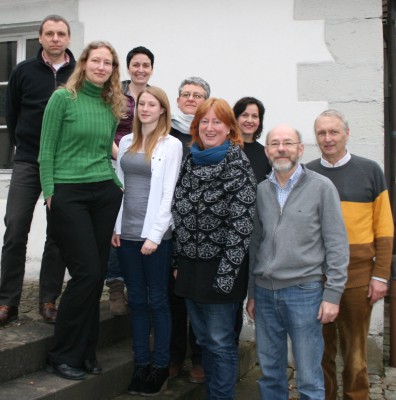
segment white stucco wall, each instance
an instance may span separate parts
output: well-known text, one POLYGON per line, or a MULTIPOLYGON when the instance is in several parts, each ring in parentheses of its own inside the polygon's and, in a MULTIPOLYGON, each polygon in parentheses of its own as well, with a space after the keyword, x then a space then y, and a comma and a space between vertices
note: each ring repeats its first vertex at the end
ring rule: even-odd
POLYGON ((383 165, 383 73, 381 0, 282 0, 277 2, 270 0, 151 0, 143 2, 135 0, 67 0, 1 0, 0 5, 0 35, 3 28, 40 21, 46 14, 57 13, 69 19, 72 29, 72 50, 77 57, 87 42, 100 39, 110 41, 117 50, 122 64, 122 76, 126 79, 125 56, 134 46, 143 45, 151 49, 156 57, 153 76, 150 83, 162 87, 168 94, 174 112, 177 112, 176 101, 178 86, 183 78, 193 75, 201 76, 210 83, 213 96, 226 98, 232 105, 239 97, 250 95, 262 100, 266 108, 264 132, 280 123, 290 123, 302 132, 307 147, 304 162, 318 156, 312 130, 313 119, 327 107, 338 108, 346 114, 351 126, 350 149, 356 153, 371 158, 383 165))
POLYGON ((328 63, 333 61, 324 41, 324 20, 297 21, 293 18, 294 0, 271 1, 241 0, 203 0, 199 1, 183 0, 137 2, 128 0, 117 0, 110 13, 107 0, 96 0, 94 9, 91 0, 80 0, 79 17, 84 24, 86 42, 103 37, 115 45, 123 64, 123 77, 127 77, 124 58, 129 50, 138 45, 143 45, 151 49, 156 57, 153 76, 150 83, 162 87, 167 92, 175 112, 177 92, 181 80, 188 76, 197 75, 207 80, 211 86, 213 96, 224 98, 232 104, 240 97, 248 95, 255 96, 262 100, 266 108, 265 121, 265 131, 279 123, 288 122, 302 131, 306 139, 312 142, 311 127, 313 118, 327 106, 325 98, 315 102, 298 100, 297 81, 298 63, 328 63), (113 20, 118 26, 111 25, 113 20))

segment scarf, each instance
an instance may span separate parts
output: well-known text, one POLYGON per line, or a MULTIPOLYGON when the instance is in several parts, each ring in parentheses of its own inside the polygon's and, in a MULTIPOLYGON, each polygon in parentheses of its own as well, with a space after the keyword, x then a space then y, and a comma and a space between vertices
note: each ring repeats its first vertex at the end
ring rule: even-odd
POLYGON ((192 121, 194 117, 194 115, 187 115, 183 113, 175 115, 172 115, 171 120, 171 124, 172 128, 176 129, 182 133, 188 135, 190 134, 190 126, 192 121))
POLYGON ((226 155, 230 145, 230 141, 226 140, 222 145, 207 149, 201 150, 196 142, 191 147, 192 160, 194 164, 199 165, 209 165, 218 164, 224 159, 226 155))

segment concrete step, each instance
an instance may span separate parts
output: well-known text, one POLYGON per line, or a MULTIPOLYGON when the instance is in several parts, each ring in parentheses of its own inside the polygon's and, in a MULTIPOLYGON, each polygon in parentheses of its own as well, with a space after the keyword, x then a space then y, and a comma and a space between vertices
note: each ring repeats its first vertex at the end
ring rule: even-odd
MULTIPOLYGON (((25 400, 73 400, 78 399, 91 400, 106 400, 110 399, 125 400, 132 398, 125 393, 133 371, 133 359, 131 349, 130 338, 114 345, 105 348, 98 351, 98 358, 104 369, 103 373, 99 376, 88 375, 87 379, 82 381, 71 381, 60 378, 43 370, 0 384, 0 400, 12 399, 25 400)), ((172 400, 194 400, 202 399, 204 395, 204 385, 200 385, 189 383, 187 378, 188 364, 185 371, 181 377, 170 381, 167 390, 163 393, 161 398, 172 400)), ((240 376, 244 376, 255 364, 255 345, 250 342, 242 342, 240 346, 240 376)))
MULTIPOLYGON (((157 398, 169 400, 201 400, 205 398, 205 388, 204 384, 193 384, 188 381, 188 372, 191 367, 191 362, 186 360, 181 376, 177 378, 169 380, 167 389, 157 398)), ((256 365, 255 343, 247 341, 244 341, 239 343, 239 372, 238 381, 249 375, 249 373, 256 365)), ((131 396, 126 393, 113 398, 113 400, 131 400, 131 396)), ((245 400, 250 398, 248 397, 244 397, 242 395, 236 399, 245 400)), ((238 384, 237 386, 237 393, 238 391, 238 384)))
MULTIPOLYGON (((0 329, 0 384, 34 372, 44 368, 46 363, 46 355, 52 344, 54 327, 41 321, 34 321, 21 324, 13 323, 4 328, 0 329)), ((98 348, 102 348, 130 338, 130 327, 129 316, 114 317, 110 314, 108 302, 101 303, 101 313, 100 332, 98 348)))
MULTIPOLYGON (((103 372, 100 376, 87 375, 87 379, 80 381, 71 381, 60 378, 43 370, 0 384, 0 400, 7 400, 11 399, 24 400, 104 400, 112 399, 123 400, 130 400, 131 396, 125 393, 132 375, 133 367, 133 359, 131 349, 130 338, 114 345, 105 348, 98 351, 98 358, 103 368, 103 372)), ((193 384, 187 381, 189 365, 186 365, 185 370, 181 377, 170 381, 167 389, 159 398, 171 400, 198 400, 204 398, 204 384, 193 384)), ((240 377, 244 376, 255 366, 255 345, 250 342, 242 342, 240 346, 240 377)))
MULTIPOLYGON (((46 355, 51 345, 54 327, 39 321, 22 322, 22 324, 11 324, 0 330, 0 400, 8 400, 12 399, 23 400, 87 400, 130 399, 126 392, 133 370, 133 356, 131 348, 130 327, 129 316, 117 317, 111 316, 108 310, 108 302, 101 304, 101 317, 98 359, 103 368, 103 374, 95 376, 87 374, 87 379, 80 381, 72 381, 63 379, 45 370, 46 362, 46 355)), ((188 363, 182 377, 169 382, 168 390, 159 398, 165 398, 171 400, 187 400, 202 399, 204 395, 204 385, 192 384, 188 382, 188 363)), ((239 348, 240 361, 239 370, 239 377, 243 376, 254 367, 256 360, 255 343, 247 341, 241 341, 239 348)))
POLYGON ((116 396, 125 391, 129 383, 133 366, 133 360, 130 339, 123 341, 102 349, 98 351, 98 358, 103 368, 103 373, 100 375, 87 375, 87 379, 80 381, 76 381, 66 380, 44 370, 40 370, 25 376, 11 380, 0 385, 0 400, 8 400, 12 399, 25 400, 106 400, 116 396))

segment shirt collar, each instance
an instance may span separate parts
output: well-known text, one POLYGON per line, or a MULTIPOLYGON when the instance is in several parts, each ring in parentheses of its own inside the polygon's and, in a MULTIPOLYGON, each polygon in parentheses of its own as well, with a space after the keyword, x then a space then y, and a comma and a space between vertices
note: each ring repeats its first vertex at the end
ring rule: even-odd
MULTIPOLYGON (((42 52, 42 57, 45 63, 51 67, 53 69, 54 69, 53 64, 45 55, 44 49, 42 52)), ((63 62, 62 67, 69 64, 70 60, 70 58, 66 51, 64 53, 64 64, 63 62)))
POLYGON ((329 168, 333 168, 342 166, 346 164, 351 159, 351 155, 347 149, 346 152, 346 153, 344 157, 343 157, 338 161, 334 164, 329 163, 328 161, 323 158, 323 155, 321 158, 321 165, 326 167, 329 168))
MULTIPOLYGON (((289 179, 287 183, 284 188, 290 187, 291 188, 296 184, 299 178, 303 171, 301 164, 298 164, 297 168, 296 169, 289 179)), ((276 175, 274 172, 274 170, 272 170, 271 174, 270 172, 269 180, 281 188, 276 177, 276 175)))

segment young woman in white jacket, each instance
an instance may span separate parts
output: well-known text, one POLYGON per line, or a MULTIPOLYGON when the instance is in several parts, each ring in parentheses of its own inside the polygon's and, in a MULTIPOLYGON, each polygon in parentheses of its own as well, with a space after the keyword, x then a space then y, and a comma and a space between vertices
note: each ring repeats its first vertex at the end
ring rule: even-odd
POLYGON ((124 186, 124 198, 118 217, 112 242, 113 246, 118 248, 121 269, 128 292, 128 303, 131 310, 132 337, 135 362, 134 372, 128 390, 129 394, 156 395, 166 388, 168 376, 170 335, 171 335, 171 318, 168 297, 168 282, 170 274, 172 252, 171 207, 174 190, 178 176, 182 158, 182 145, 180 141, 169 135, 171 125, 169 101, 163 89, 151 86, 143 90, 138 97, 132 134, 124 136, 120 142, 117 164, 117 174, 124 186), (154 340, 153 352, 150 351, 150 336, 151 320, 153 324, 154 340))

